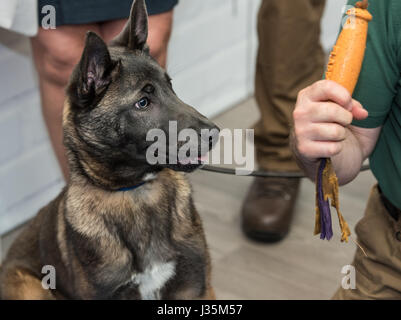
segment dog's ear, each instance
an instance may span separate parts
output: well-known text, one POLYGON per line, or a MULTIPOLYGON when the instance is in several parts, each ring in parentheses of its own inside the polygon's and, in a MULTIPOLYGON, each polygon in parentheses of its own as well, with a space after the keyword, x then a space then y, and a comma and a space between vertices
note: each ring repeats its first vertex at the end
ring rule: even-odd
POLYGON ((145 0, 134 0, 132 5, 131 10, 130 16, 124 28, 120 34, 116 38, 111 41, 110 45, 121 46, 126 47, 132 50, 147 50, 146 42, 148 35, 148 18, 145 0))
POLYGON ((112 60, 106 44, 96 33, 88 32, 86 36, 85 46, 78 68, 78 72, 79 76, 76 85, 77 93, 80 105, 84 106, 92 104, 96 98, 100 96, 108 86, 112 79, 112 72, 118 63, 112 60))

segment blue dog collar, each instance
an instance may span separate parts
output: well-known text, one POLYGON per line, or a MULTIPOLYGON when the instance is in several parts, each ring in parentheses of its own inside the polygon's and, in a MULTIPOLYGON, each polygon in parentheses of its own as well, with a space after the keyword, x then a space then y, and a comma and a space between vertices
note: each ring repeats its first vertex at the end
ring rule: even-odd
POLYGON ((147 182, 143 182, 139 184, 132 187, 128 187, 119 189, 118 191, 131 191, 136 189, 140 187, 146 183, 147 182))

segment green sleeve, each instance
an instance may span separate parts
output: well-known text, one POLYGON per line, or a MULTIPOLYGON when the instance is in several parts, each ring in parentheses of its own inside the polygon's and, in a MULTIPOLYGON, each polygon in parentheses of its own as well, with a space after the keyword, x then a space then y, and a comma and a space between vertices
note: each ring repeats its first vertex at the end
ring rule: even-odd
MULTIPOLYGON (((354 92, 354 99, 360 101, 364 107, 369 112, 369 116, 366 120, 360 121, 354 121, 353 125, 366 128, 373 128, 381 126, 385 121, 390 110, 394 99, 397 93, 397 87, 400 73, 400 69, 398 63, 398 54, 399 22, 394 20, 401 18, 393 16, 393 6, 399 6, 400 0, 370 0, 369 11, 372 15, 373 19, 369 24, 367 44, 363 65, 358 83, 354 92)), ((358 1, 354 0, 347 3, 353 6, 358 1)), ((395 13, 401 13, 398 9, 395 13)))

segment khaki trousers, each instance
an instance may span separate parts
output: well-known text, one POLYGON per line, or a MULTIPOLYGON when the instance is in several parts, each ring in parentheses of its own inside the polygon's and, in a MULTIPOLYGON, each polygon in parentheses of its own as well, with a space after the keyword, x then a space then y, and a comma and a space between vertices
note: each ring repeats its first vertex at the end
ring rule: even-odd
POLYGON ((263 0, 258 17, 258 27, 259 47, 257 61, 255 87, 255 95, 261 114, 261 119, 255 126, 255 141, 259 166, 264 169, 278 171, 299 171, 289 146, 289 136, 292 119, 292 115, 298 92, 312 83, 321 79, 324 72, 325 57, 320 42, 320 23, 325 4, 325 0, 263 0))
POLYGON ((366 252, 367 258, 359 248, 357 251, 352 264, 355 268, 356 276, 356 289, 351 289, 347 290, 340 288, 332 299, 350 300, 373 299, 401 299, 401 216, 397 221, 390 216, 382 202, 377 185, 372 189, 364 217, 356 226, 356 233, 358 237, 358 242, 366 252))

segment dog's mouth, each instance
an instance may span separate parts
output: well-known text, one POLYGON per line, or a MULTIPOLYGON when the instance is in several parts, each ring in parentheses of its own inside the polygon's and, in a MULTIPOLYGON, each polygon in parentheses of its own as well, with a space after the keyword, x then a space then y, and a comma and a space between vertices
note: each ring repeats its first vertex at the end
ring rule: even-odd
POLYGON ((151 162, 147 157, 147 162, 152 166, 156 166, 162 168, 169 168, 173 170, 178 171, 191 172, 206 164, 210 157, 210 152, 214 146, 211 143, 198 145, 194 151, 193 146, 185 147, 186 152, 182 149, 185 144, 184 143, 178 146, 174 146, 173 151, 169 148, 172 147, 168 145, 164 148, 157 149, 151 152, 152 157, 153 157, 151 162))
POLYGON ((204 165, 208 158, 208 154, 203 156, 198 156, 194 158, 181 159, 177 159, 177 163, 176 165, 172 165, 174 169, 179 171, 190 172, 194 171, 204 165))
POLYGON ((195 157, 186 157, 183 159, 179 159, 179 157, 176 158, 175 165, 170 162, 166 165, 167 167, 177 171, 190 172, 192 172, 201 167, 202 167, 209 158, 209 152, 206 153, 206 154, 194 156, 195 157))
POLYGON ((207 154, 199 156, 193 158, 189 158, 181 160, 178 159, 177 162, 178 163, 181 165, 199 165, 203 165, 208 159, 209 154, 207 152, 207 154))

